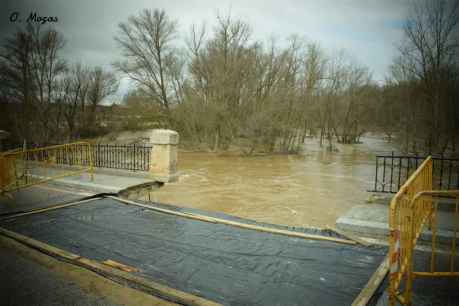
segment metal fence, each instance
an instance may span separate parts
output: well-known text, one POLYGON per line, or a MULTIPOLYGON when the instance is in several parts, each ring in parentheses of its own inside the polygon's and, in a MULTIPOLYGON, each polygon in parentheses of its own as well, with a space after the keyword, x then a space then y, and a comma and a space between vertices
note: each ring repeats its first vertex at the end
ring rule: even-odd
MULTIPOLYGON (((92 152, 92 159, 95 167, 127 170, 134 171, 149 171, 150 167, 150 157, 152 145, 136 144, 125 145, 115 144, 91 144, 92 152)), ((60 149, 56 149, 56 164, 75 166, 76 161, 83 159, 83 154, 88 154, 85 147, 82 145, 74 145, 71 150, 66 147, 61 147, 60 149)), ((23 144, 15 143, 16 144, 10 143, 3 147, 4 151, 14 149, 17 151, 22 151, 23 144)), ((27 144, 28 150, 42 147, 36 144, 27 144)))
POLYGON ((94 164, 95 167, 121 169, 135 171, 149 171, 150 167, 150 158, 152 146, 150 145, 123 145, 101 144, 93 144, 94 164))
MULTIPOLYGON (((376 156, 374 186, 372 192, 396 193, 404 183, 410 176, 426 158, 426 156, 416 155, 396 155, 393 151, 390 155, 380 155, 376 156)), ((433 179, 433 188, 449 190, 454 189, 459 189, 459 158, 449 158, 442 155, 432 155, 433 179)))
POLYGON ((4 140, 0 140, 0 152, 3 152, 13 150, 18 148, 22 148, 22 145, 15 141, 14 142, 7 139, 2 139, 4 140))

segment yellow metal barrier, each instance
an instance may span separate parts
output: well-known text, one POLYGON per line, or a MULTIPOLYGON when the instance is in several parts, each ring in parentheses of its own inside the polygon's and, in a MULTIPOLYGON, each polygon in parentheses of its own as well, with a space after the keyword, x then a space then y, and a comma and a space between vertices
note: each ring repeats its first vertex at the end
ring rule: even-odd
MULTIPOLYGON (((402 303, 410 298, 411 288, 406 287, 404 296, 399 294, 398 289, 411 263, 412 257, 412 245, 413 237, 411 236, 412 230, 412 222, 411 221, 412 215, 410 207, 411 201, 419 191, 432 190, 432 160, 429 156, 416 170, 404 184, 392 200, 390 205, 389 220, 389 225, 390 235, 389 239, 390 247, 389 251, 390 255, 390 284, 389 289, 390 305, 395 305, 397 297, 402 303)), ((429 207, 429 202, 424 204, 429 207)), ((422 225, 422 222, 415 222, 422 225)))
POLYGON ((93 171, 93 152, 90 144, 86 142, 71 143, 13 152, 7 152, 0 154, 0 194, 11 192, 22 188, 67 176, 77 175, 85 172, 89 172, 92 179, 93 171))
POLYGON ((390 230, 390 251, 389 249, 390 264, 389 304, 393 306, 397 300, 404 305, 411 305, 413 283, 414 277, 427 276, 434 277, 455 276, 459 276, 454 270, 454 259, 456 256, 456 239, 458 223, 458 201, 459 191, 432 191, 432 160, 429 156, 410 177, 391 201, 390 208, 389 222, 390 230), (435 271, 435 267, 437 224, 437 204, 432 197, 452 197, 456 199, 454 216, 455 220, 454 229, 454 236, 452 240, 450 259, 450 271, 435 271), (415 272, 413 269, 413 256, 416 243, 426 224, 430 225, 432 236, 431 272, 415 272), (400 288, 404 287, 403 292, 400 292, 400 288))

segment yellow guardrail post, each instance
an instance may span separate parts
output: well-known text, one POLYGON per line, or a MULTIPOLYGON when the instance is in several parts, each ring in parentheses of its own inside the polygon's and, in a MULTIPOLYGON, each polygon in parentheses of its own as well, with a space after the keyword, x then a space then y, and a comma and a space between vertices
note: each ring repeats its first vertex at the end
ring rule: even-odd
MULTIPOLYGON (((390 272, 389 279, 390 277, 389 292, 389 302, 390 306, 395 306, 398 287, 396 285, 398 277, 398 270, 400 246, 400 242, 399 231, 394 227, 395 223, 396 215, 396 209, 395 211, 396 204, 391 203, 390 208, 389 222, 390 227, 389 232, 389 243, 390 265, 390 272)), ((393 199, 392 202, 396 202, 393 199)))
POLYGON ((436 244, 437 224, 436 220, 437 214, 437 204, 435 203, 434 202, 432 211, 430 215, 431 229, 432 234, 431 247, 431 259, 430 268, 431 272, 435 272, 436 254, 436 244))
POLYGON ((411 295, 413 283, 412 270, 413 272, 413 264, 412 260, 413 256, 414 240, 413 233, 415 226, 415 214, 414 210, 411 210, 411 215, 407 216, 407 225, 408 232, 407 230, 406 253, 406 274, 407 272, 404 298, 407 305, 411 305, 411 295))
POLYGON ((67 176, 77 175, 89 171, 91 180, 94 180, 92 153, 92 148, 90 144, 86 142, 76 142, 67 144, 51 146, 19 151, 5 152, 0 155, 0 194, 15 191, 22 188, 67 176), (48 169, 55 169, 54 173, 48 169))
POLYGON ((454 272, 455 268, 455 262, 456 252, 456 248, 457 232, 459 219, 458 215, 459 211, 458 205, 459 207, 459 197, 456 197, 454 215, 454 223, 453 238, 451 251, 450 260, 450 272, 454 272))

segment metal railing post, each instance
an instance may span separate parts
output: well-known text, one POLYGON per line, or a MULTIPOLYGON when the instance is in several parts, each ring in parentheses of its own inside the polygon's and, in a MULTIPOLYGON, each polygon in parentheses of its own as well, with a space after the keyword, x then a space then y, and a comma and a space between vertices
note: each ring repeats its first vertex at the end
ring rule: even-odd
POLYGON ((89 167, 90 179, 92 183, 94 180, 94 174, 92 154, 92 145, 90 144, 88 144, 89 158, 89 167))

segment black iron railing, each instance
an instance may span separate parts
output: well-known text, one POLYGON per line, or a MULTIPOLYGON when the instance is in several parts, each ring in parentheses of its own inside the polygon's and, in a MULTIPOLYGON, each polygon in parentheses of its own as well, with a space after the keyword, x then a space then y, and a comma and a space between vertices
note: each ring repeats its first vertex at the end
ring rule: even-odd
MULTIPOLYGON (((134 144, 130 145, 100 144, 91 145, 93 167, 118 169, 134 171, 149 171, 150 167, 150 158, 152 146, 150 145, 139 145, 134 144)), ((64 147, 54 150, 56 164, 73 166, 74 165, 78 165, 89 166, 89 151, 82 145, 76 145, 70 148, 64 147)), ((36 161, 40 160, 40 156, 34 158, 36 161)), ((26 158, 31 161, 32 158, 26 158)))
POLYGON ((123 145, 101 144, 93 145, 93 153, 94 151, 93 162, 95 167, 121 169, 135 171, 148 171, 150 168, 150 158, 152 146, 150 145, 123 145))
MULTIPOLYGON (((374 189, 370 191, 372 192, 396 193, 403 184, 418 167, 427 156, 419 155, 398 155, 393 152, 391 154, 385 155, 376 155, 374 189)), ((433 163, 433 189, 442 189, 444 190, 459 189, 459 158, 449 158, 442 155, 432 155, 433 163)))
POLYGON ((16 149, 21 148, 22 148, 23 145, 17 142, 13 142, 5 140, 3 140, 1 145, 0 148, 0 152, 2 152, 16 149))
MULTIPOLYGON (((129 170, 132 171, 149 171, 150 167, 150 158, 152 146, 141 144, 124 145, 114 144, 96 144, 91 146, 93 167, 129 170)), ((63 147, 54 149, 54 163, 62 165, 78 165, 89 166, 89 154, 87 149, 82 145, 77 145, 70 147, 63 147)), ((38 154, 30 154, 26 155, 26 159, 32 161, 32 160, 39 161, 48 160, 47 152, 43 151, 38 154)), ((28 149, 41 146, 28 144, 28 149)), ((18 144, 11 148, 22 148, 18 144)))

